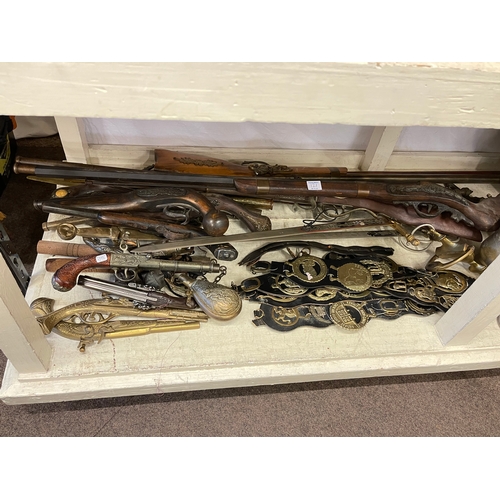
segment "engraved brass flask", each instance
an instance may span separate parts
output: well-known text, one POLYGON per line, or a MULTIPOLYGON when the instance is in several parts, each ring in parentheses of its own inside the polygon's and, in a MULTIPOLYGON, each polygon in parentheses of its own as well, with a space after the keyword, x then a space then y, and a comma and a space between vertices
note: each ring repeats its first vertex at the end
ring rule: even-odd
POLYGON ((234 318, 240 313, 242 306, 242 301, 238 293, 234 290, 218 283, 212 283, 205 278, 200 276, 195 279, 188 276, 187 274, 182 273, 177 275, 184 285, 188 287, 191 291, 195 300, 201 309, 210 317, 216 320, 226 321, 234 318))

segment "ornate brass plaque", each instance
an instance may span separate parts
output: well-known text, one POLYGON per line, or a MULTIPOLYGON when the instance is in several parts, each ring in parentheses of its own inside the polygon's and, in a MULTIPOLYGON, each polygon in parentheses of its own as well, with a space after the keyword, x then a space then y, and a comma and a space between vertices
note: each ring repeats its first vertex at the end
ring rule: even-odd
POLYGON ((291 272, 287 271, 286 273, 288 276, 292 275, 305 282, 312 283, 317 283, 326 277, 328 271, 328 267, 322 259, 311 255, 303 255, 290 262, 292 268, 291 272))
POLYGON ((359 292, 367 290, 372 285, 373 279, 370 271, 361 265, 356 263, 348 263, 339 267, 337 271, 337 279, 342 285, 351 290, 359 292))

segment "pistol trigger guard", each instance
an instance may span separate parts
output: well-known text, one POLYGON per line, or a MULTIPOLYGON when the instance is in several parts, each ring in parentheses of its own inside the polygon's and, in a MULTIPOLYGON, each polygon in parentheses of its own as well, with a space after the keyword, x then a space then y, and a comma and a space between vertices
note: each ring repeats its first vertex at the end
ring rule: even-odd
POLYGON ((133 281, 137 278, 137 272, 128 268, 118 268, 114 269, 114 274, 116 278, 118 281, 127 283, 133 281))
POLYGON ((422 211, 420 207, 421 203, 418 202, 413 204, 413 206, 418 215, 423 218, 431 218, 440 215, 444 210, 440 207, 437 205, 433 203, 425 203, 425 204, 428 208, 427 212, 422 211))
POLYGON ((163 214, 169 217, 184 218, 179 223, 182 225, 186 225, 193 219, 198 217, 199 213, 189 205, 180 203, 175 203, 171 204, 161 204, 156 207, 162 209, 163 214), (178 212, 174 214, 170 211, 169 212, 169 207, 177 207, 182 209, 182 212, 178 212))

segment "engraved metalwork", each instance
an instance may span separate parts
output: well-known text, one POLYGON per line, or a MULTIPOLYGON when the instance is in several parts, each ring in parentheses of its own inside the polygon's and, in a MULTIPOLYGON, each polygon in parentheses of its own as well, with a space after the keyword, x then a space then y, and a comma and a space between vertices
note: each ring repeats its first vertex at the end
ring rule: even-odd
POLYGON ((359 260, 362 264, 367 266, 372 276, 372 287, 378 288, 384 283, 392 279, 393 279, 393 273, 390 266, 387 262, 381 260, 377 261, 368 259, 359 260), (376 278, 376 276, 380 276, 380 278, 376 278))
POLYGON ((352 301, 343 301, 331 304, 329 313, 334 323, 343 328, 350 330, 354 330, 362 328, 368 321, 370 317, 359 303, 352 301))
POLYGON ((439 272, 436 277, 432 278, 434 282, 439 289, 447 291, 451 291, 453 293, 461 293, 466 290, 468 285, 466 280, 464 276, 460 274, 453 272, 439 272))
POLYGON ((272 289, 276 289, 287 295, 293 295, 295 296, 304 294, 308 288, 302 287, 290 279, 279 275, 276 276, 272 285, 272 289))
POLYGON ((368 269, 361 265, 356 263, 348 263, 339 267, 337 271, 337 279, 342 285, 351 290, 361 292, 367 290, 372 285, 373 281, 372 275, 368 269))
POLYGON ((57 310, 53 309, 54 299, 40 297, 32 302, 30 306, 45 335, 53 332, 70 339, 79 341, 78 349, 83 353, 87 345, 101 341, 105 338, 118 338, 143 335, 150 333, 199 328, 199 321, 207 321, 207 315, 200 311, 172 309, 165 309, 152 311, 136 309, 128 299, 106 297, 101 299, 91 299, 75 303, 57 310), (147 320, 114 320, 117 316, 148 318, 147 320))
POLYGON ((190 322, 163 320, 117 320, 113 321, 103 318, 102 320, 93 322, 86 322, 82 324, 62 321, 57 324, 55 328, 55 332, 66 338, 79 341, 78 350, 81 352, 85 352, 87 346, 95 342, 99 343, 104 339, 110 339, 139 336, 156 333, 185 330, 198 329, 201 325, 197 322, 190 322))
POLYGON ((274 322, 279 325, 287 327, 293 326, 297 324, 300 318, 300 314, 297 308, 286 308, 281 306, 277 306, 272 308, 271 312, 271 316, 274 322))
POLYGON ((146 310, 146 311, 134 308, 133 304, 127 299, 106 297, 99 299, 91 299, 82 301, 69 305, 57 310, 53 310, 54 299, 42 297, 32 302, 30 306, 36 317, 44 333, 48 335, 59 322, 65 320, 78 317, 82 320, 104 315, 110 320, 118 316, 127 316, 145 318, 198 321, 207 321, 207 315, 199 311, 174 309, 146 310))
POLYGON ((157 242, 163 239, 159 236, 128 228, 114 226, 108 227, 89 227, 79 228, 72 224, 67 223, 63 223, 58 226, 56 230, 59 237, 64 240, 70 240, 80 235, 83 238, 106 238, 116 242, 125 239, 146 241, 149 242, 157 242))
POLYGON ((324 279, 328 272, 328 267, 322 259, 311 255, 303 255, 288 263, 292 266, 292 271, 285 270, 285 276, 294 276, 303 281, 309 283, 317 283, 324 279))
POLYGON ((469 201, 459 193, 438 184, 418 184, 414 185, 408 184, 388 184, 386 187, 387 192, 396 195, 404 195, 416 193, 425 193, 434 196, 445 196, 458 202, 465 206, 469 206, 469 201))
POLYGON ((206 278, 200 277, 194 279, 184 274, 179 274, 178 278, 192 291, 195 301, 204 312, 213 319, 225 321, 232 319, 240 313, 242 306, 242 300, 238 293, 234 290, 228 287, 215 283, 209 282, 206 278))

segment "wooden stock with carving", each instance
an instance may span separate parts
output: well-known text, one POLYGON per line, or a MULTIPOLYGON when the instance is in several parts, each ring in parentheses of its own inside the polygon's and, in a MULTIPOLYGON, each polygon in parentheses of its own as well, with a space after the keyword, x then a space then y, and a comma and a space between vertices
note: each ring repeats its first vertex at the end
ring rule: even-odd
POLYGON ((147 233, 159 235, 169 240, 186 240, 190 238, 208 234, 195 227, 169 222, 164 222, 161 217, 155 218, 151 213, 149 218, 145 216, 136 214, 109 212, 96 212, 89 210, 60 206, 50 201, 48 202, 35 202, 37 208, 45 212, 69 215, 83 215, 96 220, 100 223, 109 226, 115 226, 131 228, 147 233))
POLYGON ((295 166, 291 167, 283 165, 272 165, 259 161, 238 163, 202 155, 178 152, 169 150, 159 149, 155 149, 155 170, 164 170, 170 172, 203 175, 216 175, 232 177, 270 176, 275 177, 304 175, 335 176, 347 173, 347 168, 341 167, 329 167, 295 166))
POLYGON ((476 201, 466 198, 458 191, 436 184, 427 182, 413 183, 395 183, 389 184, 372 182, 312 181, 287 179, 279 180, 265 179, 235 179, 234 183, 237 190, 248 195, 281 196, 290 198, 294 196, 311 197, 328 197, 369 199, 381 203, 406 206, 413 206, 422 223, 428 218, 448 212, 456 222, 463 221, 481 231, 492 231, 499 228, 500 222, 500 196, 480 199, 476 201))
POLYGON ((67 197, 36 205, 44 211, 57 208, 79 208, 96 211, 132 212, 141 211, 161 212, 164 207, 171 205, 187 205, 198 211, 202 216, 202 225, 208 235, 220 236, 228 229, 229 223, 227 216, 216 209, 204 195, 192 189, 180 187, 161 187, 159 188, 147 188, 114 194, 110 193, 85 196, 67 197))
POLYGON ((377 213, 386 215, 394 219, 411 226, 418 226, 422 224, 430 224, 440 233, 458 237, 478 242, 482 241, 482 233, 476 228, 461 222, 457 222, 451 218, 448 214, 441 214, 433 217, 423 218, 417 214, 412 206, 399 206, 381 203, 372 200, 359 198, 340 198, 318 197, 317 202, 321 205, 344 205, 356 207, 365 208, 377 213))

